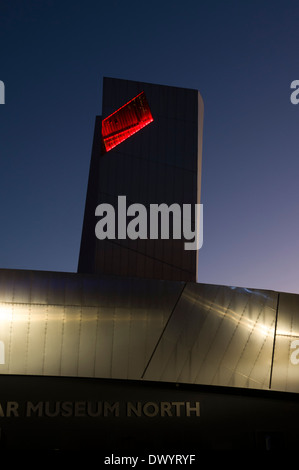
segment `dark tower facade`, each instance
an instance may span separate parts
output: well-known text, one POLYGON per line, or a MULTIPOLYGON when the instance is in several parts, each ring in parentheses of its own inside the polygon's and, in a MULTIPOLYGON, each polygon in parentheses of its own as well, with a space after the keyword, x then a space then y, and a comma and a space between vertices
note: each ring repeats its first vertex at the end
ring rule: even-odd
MULTIPOLYGON (((145 206, 149 212, 150 205, 165 204, 169 207, 177 203, 182 209, 185 203, 193 206, 200 203, 203 118, 203 102, 198 90, 186 89, 104 77, 103 85, 102 116, 96 117, 88 186, 78 267, 78 272, 87 273, 173 280, 196 281, 198 250, 185 250, 186 238, 176 239, 170 235, 168 239, 162 239, 159 233, 158 239, 131 239, 127 237, 111 239, 98 239, 95 234, 95 227, 98 219, 95 214, 96 207, 100 204, 111 204, 115 209, 117 225, 118 196, 125 196, 127 206, 137 203, 145 206)), ((192 229, 195 229, 194 213, 192 210, 192 229)), ((170 228, 172 225, 171 212, 169 212, 170 228)))

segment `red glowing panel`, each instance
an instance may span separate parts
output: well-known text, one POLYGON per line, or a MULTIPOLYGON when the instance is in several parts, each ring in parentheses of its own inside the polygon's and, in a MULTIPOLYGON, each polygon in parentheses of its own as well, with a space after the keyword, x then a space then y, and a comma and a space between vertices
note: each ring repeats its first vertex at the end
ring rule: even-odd
POLYGON ((103 152, 107 152, 127 139, 153 121, 153 118, 144 92, 142 92, 127 103, 102 121, 102 130, 103 152))

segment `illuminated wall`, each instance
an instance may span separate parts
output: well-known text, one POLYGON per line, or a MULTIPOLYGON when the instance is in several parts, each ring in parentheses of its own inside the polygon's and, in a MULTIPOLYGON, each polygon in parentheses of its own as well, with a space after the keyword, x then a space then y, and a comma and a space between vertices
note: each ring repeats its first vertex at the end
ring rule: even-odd
POLYGON ((104 153, 109 151, 135 134, 153 121, 153 118, 144 92, 142 92, 119 109, 106 118, 102 120, 102 133, 103 151, 104 153))
POLYGON ((256 389, 269 389, 293 392, 299 392, 299 308, 299 296, 275 292, 180 282, 116 278, 112 279, 86 275, 6 270, 0 270, 0 374, 18 374, 128 379, 229 386, 256 389))

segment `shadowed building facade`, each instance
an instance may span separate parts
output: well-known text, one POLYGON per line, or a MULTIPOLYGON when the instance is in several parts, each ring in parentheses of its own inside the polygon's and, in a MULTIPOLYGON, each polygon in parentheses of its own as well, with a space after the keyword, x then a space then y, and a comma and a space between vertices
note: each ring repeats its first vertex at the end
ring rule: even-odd
MULTIPOLYGON (((172 239, 170 230, 170 239, 132 239, 98 240, 95 236, 95 227, 97 220, 95 213, 96 206, 103 203, 111 204, 117 211, 118 203, 118 196, 126 196, 127 206, 134 203, 144 204, 148 212, 151 204, 165 204, 169 206, 177 203, 182 209, 184 204, 200 204, 203 115, 203 102, 199 92, 195 90, 108 78, 103 79, 103 92, 102 115, 96 118, 81 245, 78 272, 173 280, 196 281, 198 252, 194 250, 186 250, 184 246, 186 239, 172 239), (102 122, 109 120, 113 130, 113 119, 117 119, 118 135, 123 134, 132 126, 135 133, 110 150, 103 152, 102 122), (144 95, 148 112, 152 118, 140 131, 130 116, 126 117, 126 103, 132 110, 134 97, 144 95)), ((137 104, 134 109, 146 111, 143 104, 137 104)), ((192 230, 195 230, 194 210, 192 212, 192 230)), ((170 212, 170 228, 173 226, 170 212)))

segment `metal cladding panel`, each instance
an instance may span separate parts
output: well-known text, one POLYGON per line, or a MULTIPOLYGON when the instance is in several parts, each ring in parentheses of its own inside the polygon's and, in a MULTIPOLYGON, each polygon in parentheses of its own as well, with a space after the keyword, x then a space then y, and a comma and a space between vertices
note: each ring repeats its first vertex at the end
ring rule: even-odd
POLYGON ((299 392, 299 296, 260 290, 180 282, 97 276, 67 273, 56 273, 10 270, 0 270, 0 374, 64 376, 146 380, 181 383, 187 383, 299 392))
POLYGON ((183 284, 164 281, 123 279, 107 279, 72 274, 0 270, 0 343, 4 344, 5 356, 4 363, 0 364, 0 374, 19 374, 140 379, 181 291, 183 284))
POLYGON ((272 381, 272 389, 299 393, 299 296, 294 294, 280 293, 279 295, 278 314, 276 331, 272 381))
POLYGON ((190 283, 186 286, 166 328, 144 377, 145 379, 189 383, 230 386, 264 389, 269 387, 272 356, 277 294, 275 293, 228 287, 194 284, 190 283))

